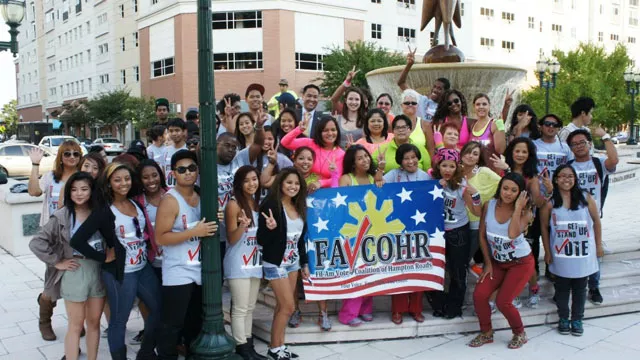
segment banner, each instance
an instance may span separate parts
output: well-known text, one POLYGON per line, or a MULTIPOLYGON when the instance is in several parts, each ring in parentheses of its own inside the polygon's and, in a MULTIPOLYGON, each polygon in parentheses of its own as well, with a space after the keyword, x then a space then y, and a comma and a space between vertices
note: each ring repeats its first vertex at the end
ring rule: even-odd
POLYGON ((309 259, 310 281, 304 281, 305 299, 310 300, 340 299, 429 290, 442 290, 444 279, 445 250, 442 188, 436 180, 386 184, 381 189, 372 185, 344 187, 318 190, 307 198, 307 250, 309 259))

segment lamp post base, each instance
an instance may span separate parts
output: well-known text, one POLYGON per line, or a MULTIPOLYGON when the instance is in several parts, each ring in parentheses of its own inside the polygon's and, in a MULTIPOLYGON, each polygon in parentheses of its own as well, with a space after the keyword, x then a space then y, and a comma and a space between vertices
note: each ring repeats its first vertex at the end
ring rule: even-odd
POLYGON ((628 139, 626 144, 629 145, 636 145, 638 144, 636 139, 630 139, 632 138, 628 139))
POLYGON ((235 343, 233 339, 229 337, 224 330, 220 333, 210 333, 203 330, 194 341, 191 346, 191 355, 187 358, 190 360, 242 360, 242 358, 234 352, 235 348, 235 343))

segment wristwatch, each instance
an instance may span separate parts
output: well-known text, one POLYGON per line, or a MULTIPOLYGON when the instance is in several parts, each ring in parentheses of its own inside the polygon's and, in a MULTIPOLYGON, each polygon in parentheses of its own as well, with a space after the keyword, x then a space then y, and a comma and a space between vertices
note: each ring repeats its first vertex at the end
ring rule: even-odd
POLYGON ((611 136, 608 134, 606 134, 600 138, 602 139, 600 140, 605 141, 609 141, 611 140, 611 136))

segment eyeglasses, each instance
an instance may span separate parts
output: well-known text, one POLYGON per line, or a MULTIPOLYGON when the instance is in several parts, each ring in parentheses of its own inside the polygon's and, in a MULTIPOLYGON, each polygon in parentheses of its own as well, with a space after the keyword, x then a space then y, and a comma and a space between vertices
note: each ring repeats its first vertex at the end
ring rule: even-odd
POLYGON ((378 102, 377 104, 380 106, 389 106, 392 104, 389 102, 378 102))
POLYGON ((133 222, 135 229, 136 233, 136 237, 141 239, 142 237, 142 231, 140 227, 140 224, 137 217, 133 217, 133 222))
POLYGON ((460 103, 460 99, 459 98, 455 98, 451 101, 447 101, 447 105, 450 106, 454 104, 458 104, 460 103))
POLYGON ((576 178, 575 177, 574 175, 558 175, 558 178, 563 179, 571 180, 576 178))
POLYGON ((575 142, 571 143, 570 146, 572 148, 580 147, 584 146, 589 143, 588 142, 587 140, 581 140, 583 141, 575 142))
POLYGON ((415 106, 419 103, 415 102, 403 102, 402 104, 406 106, 415 106))
POLYGON ((562 125, 554 121, 544 121, 543 124, 543 126, 559 128, 563 127, 562 126, 562 125))
POLYGON ((69 158, 73 156, 73 157, 78 158, 79 158, 81 154, 79 152, 75 151, 71 152, 72 151, 65 151, 63 154, 63 155, 65 158, 69 158))
POLYGON ((410 127, 405 125, 403 126, 397 126, 392 130, 405 131, 409 129, 409 128, 410 127))
POLYGON ((197 171, 198 167, 196 164, 192 164, 187 167, 181 166, 176 168, 176 172, 179 174, 184 174, 188 171, 192 173, 194 173, 197 171))

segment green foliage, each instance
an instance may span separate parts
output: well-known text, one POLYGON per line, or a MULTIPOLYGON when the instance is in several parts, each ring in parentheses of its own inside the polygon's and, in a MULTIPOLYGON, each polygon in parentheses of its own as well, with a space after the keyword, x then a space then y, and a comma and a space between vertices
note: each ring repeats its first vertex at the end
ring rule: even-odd
POLYGON ((68 124, 68 126, 77 126, 81 127, 85 125, 90 123, 92 119, 87 108, 87 103, 84 99, 83 101, 75 101, 68 103, 63 104, 63 110, 59 117, 60 120, 68 124))
MULTIPOLYGON (((588 96, 593 98, 596 104, 594 112, 594 123, 600 124, 606 128, 614 128, 627 122, 630 117, 629 95, 626 94, 626 87, 623 75, 630 62, 626 48, 620 44, 608 55, 603 48, 592 44, 582 43, 574 50, 567 53, 557 50, 553 51, 553 55, 557 58, 561 66, 556 82, 557 88, 550 90, 550 101, 549 106, 550 112, 559 115, 565 124, 571 120, 570 106, 579 96, 588 96)), ((530 104, 539 116, 543 116, 545 109, 545 89, 536 87, 524 92, 522 102, 530 104)))
POLYGON ((147 129, 151 127, 153 122, 157 121, 155 114, 155 98, 133 97, 129 97, 126 102, 125 117, 133 122, 136 129, 147 129))
POLYGON ((101 94, 87 103, 88 110, 92 117, 98 122, 107 126, 112 125, 121 128, 125 126, 129 119, 126 116, 126 107, 128 99, 130 98, 129 91, 121 90, 116 90, 101 94))
POLYGON ((359 70, 352 82, 354 86, 369 88, 364 74, 373 70, 385 67, 405 64, 406 61, 403 55, 395 52, 391 53, 384 48, 372 42, 359 41, 348 41, 347 46, 343 49, 338 47, 328 48, 328 54, 323 57, 323 63, 324 75, 322 81, 321 87, 325 95, 330 96, 344 81, 348 73, 355 66, 356 70, 359 70))
POLYGON ((17 134, 17 125, 19 121, 18 114, 16 108, 17 104, 17 100, 13 99, 8 103, 3 105, 2 109, 0 111, 0 122, 3 124, 0 127, 0 132, 10 135, 17 134))

